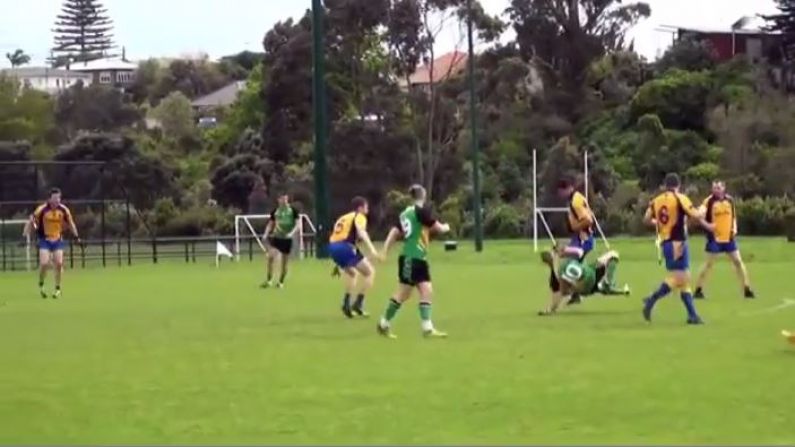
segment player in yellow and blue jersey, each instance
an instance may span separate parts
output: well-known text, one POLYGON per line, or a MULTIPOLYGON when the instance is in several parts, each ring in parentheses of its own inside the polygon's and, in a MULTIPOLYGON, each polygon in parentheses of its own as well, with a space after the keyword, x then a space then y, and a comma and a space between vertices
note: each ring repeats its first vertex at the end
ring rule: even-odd
POLYGON ((658 289, 650 296, 644 300, 643 316, 647 321, 651 321, 652 311, 657 301, 667 295, 674 289, 679 289, 681 298, 686 308, 688 315, 687 323, 695 325, 703 323, 696 311, 690 286, 689 257, 687 241, 687 221, 688 217, 695 219, 709 232, 714 231, 714 225, 706 221, 693 205, 690 199, 679 191, 681 183, 678 174, 668 174, 665 179, 665 191, 654 198, 651 202, 645 216, 645 222, 656 227, 661 244, 668 276, 658 289))
MULTIPOLYGON (((566 223, 571 236, 568 246, 581 254, 579 261, 584 262, 585 258, 594 248, 595 243, 593 227, 594 223, 593 215, 585 196, 575 189, 575 181, 573 177, 565 176, 558 183, 558 195, 566 200, 568 210, 566 223)), ((578 304, 582 301, 579 293, 574 293, 567 304, 578 304)), ((550 282, 553 282, 554 276, 550 276, 550 282)))
POLYGON ((368 201, 362 197, 355 197, 352 201, 352 210, 338 218, 334 226, 329 241, 329 252, 337 268, 344 273, 345 291, 342 306, 342 312, 346 317, 351 318, 355 316, 367 316, 364 307, 365 296, 374 283, 375 270, 370 262, 361 252, 358 246, 360 242, 364 243, 373 258, 381 260, 381 256, 376 250, 367 232, 367 215, 369 211, 368 201), (355 302, 351 304, 351 295, 357 293, 355 302), (363 281, 358 285, 359 276, 363 277, 363 281))
POLYGON ((707 241, 705 249, 707 255, 706 262, 698 276, 694 298, 699 299, 704 299, 703 286, 719 254, 724 253, 731 259, 743 288, 745 298, 750 299, 756 298, 751 288, 749 276, 738 247, 736 239, 737 233, 737 219, 734 199, 726 193, 725 183, 721 181, 715 181, 712 185, 712 194, 704 200, 700 210, 705 217, 706 221, 715 224, 715 232, 707 235, 707 241))
POLYGON ((69 229, 75 238, 79 238, 75 222, 70 211, 61 201, 61 191, 57 188, 52 188, 47 202, 39 206, 30 217, 29 221, 25 228, 25 236, 31 236, 31 230, 35 230, 38 241, 40 270, 39 275, 39 286, 41 298, 47 298, 44 285, 48 269, 53 265, 55 280, 55 291, 52 297, 58 299, 61 295, 61 282, 64 264, 64 245, 63 235, 65 227, 69 229))

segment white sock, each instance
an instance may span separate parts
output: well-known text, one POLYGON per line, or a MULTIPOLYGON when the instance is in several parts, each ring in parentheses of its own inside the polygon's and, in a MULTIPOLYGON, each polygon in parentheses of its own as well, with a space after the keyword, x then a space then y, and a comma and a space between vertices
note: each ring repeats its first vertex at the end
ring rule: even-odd
POLYGON ((428 331, 432 331, 434 328, 433 324, 431 320, 423 320, 421 324, 422 330, 427 332, 428 331))
POLYGON ((390 327, 390 323, 384 318, 382 317, 380 320, 379 325, 380 327, 385 329, 390 327))

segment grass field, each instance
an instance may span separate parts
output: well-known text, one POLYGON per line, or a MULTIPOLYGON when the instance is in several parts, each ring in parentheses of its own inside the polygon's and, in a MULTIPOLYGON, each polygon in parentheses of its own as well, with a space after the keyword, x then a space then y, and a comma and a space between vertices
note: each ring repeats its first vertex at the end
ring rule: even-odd
MULTIPOLYGON (((416 301, 402 310, 395 327, 399 340, 385 340, 374 334, 375 319, 346 321, 339 312, 340 285, 329 277, 329 264, 312 261, 295 262, 286 290, 258 290, 261 274, 259 262, 222 266, 170 264, 68 271, 62 300, 38 299, 34 275, 23 273, 0 274, 0 444, 252 444, 475 443, 624 444, 795 444, 795 349, 784 342, 779 330, 795 327, 795 308, 777 307, 786 299, 795 299, 795 245, 772 239, 745 239, 742 245, 760 299, 745 302, 727 261, 719 265, 707 290, 710 299, 697 303, 707 326, 686 327, 684 310, 677 297, 659 303, 652 326, 640 320, 640 299, 661 281, 651 241, 627 240, 616 243, 623 255, 618 277, 634 286, 632 298, 594 299, 551 319, 534 316, 547 300, 545 272, 527 242, 488 243, 484 254, 473 253, 468 242, 458 253, 432 252, 431 264, 437 296, 433 314, 438 328, 451 332, 448 340, 425 340, 420 335, 416 301)), ((382 265, 368 305, 373 314, 381 313, 395 283, 395 260, 382 265)), ((699 267, 701 240, 692 241, 695 268, 699 267)))

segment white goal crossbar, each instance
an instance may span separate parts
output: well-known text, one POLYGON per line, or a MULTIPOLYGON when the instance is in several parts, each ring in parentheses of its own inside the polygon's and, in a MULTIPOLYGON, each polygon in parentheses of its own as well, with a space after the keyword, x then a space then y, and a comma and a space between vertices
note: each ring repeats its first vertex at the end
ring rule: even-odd
MULTIPOLYGON (((538 238, 539 220, 553 244, 556 244, 556 240, 546 219, 544 213, 568 213, 569 209, 564 207, 548 207, 538 206, 538 175, 537 150, 534 149, 532 158, 533 166, 533 236, 534 252, 538 251, 539 236, 538 238)), ((583 154, 584 194, 590 205, 589 192, 589 155, 587 151, 583 154)), ((594 216, 594 225, 606 247, 609 249, 610 246, 595 215, 594 216)))
MULTIPOLYGON (((253 238, 264 253, 266 248, 262 239, 262 234, 257 231, 251 223, 255 221, 265 221, 267 223, 270 219, 270 214, 259 214, 255 215, 235 215, 235 236, 234 255, 236 260, 240 261, 241 245, 241 240, 245 238, 253 238)), ((317 235, 317 231, 315 226, 307 214, 299 214, 298 229, 294 237, 297 239, 298 255, 302 259, 306 254, 305 240, 308 237, 313 237, 317 235)))

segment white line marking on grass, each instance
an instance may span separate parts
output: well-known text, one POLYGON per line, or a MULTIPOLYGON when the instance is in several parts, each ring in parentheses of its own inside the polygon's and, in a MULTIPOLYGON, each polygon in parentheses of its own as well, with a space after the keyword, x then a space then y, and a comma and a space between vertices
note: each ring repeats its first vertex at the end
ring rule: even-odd
POLYGON ((744 316, 752 316, 765 314, 777 312, 788 308, 795 307, 795 299, 783 298, 781 304, 775 306, 744 314, 744 316))

